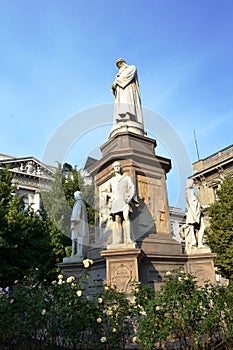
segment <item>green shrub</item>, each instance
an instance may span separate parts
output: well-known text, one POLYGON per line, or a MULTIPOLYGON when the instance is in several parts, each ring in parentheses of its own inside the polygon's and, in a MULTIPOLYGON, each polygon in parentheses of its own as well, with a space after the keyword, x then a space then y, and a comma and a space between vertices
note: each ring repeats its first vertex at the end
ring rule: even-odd
MULTIPOLYGON (((15 349, 19 350, 50 349, 125 349, 129 343, 134 343, 133 347, 147 350, 162 349, 233 349, 233 293, 232 286, 224 288, 207 283, 203 286, 198 286, 194 276, 180 272, 176 277, 167 271, 167 279, 159 292, 153 292, 149 286, 141 283, 133 283, 134 295, 134 300, 130 302, 124 294, 106 285, 98 296, 90 298, 87 294, 87 286, 88 276, 87 269, 84 269, 83 276, 77 279, 72 276, 65 278, 61 275, 49 285, 45 280, 42 284, 35 276, 26 277, 19 281, 15 281, 14 286, 8 291, 0 290, 0 349, 15 349)), ((92 261, 86 259, 83 266, 87 268, 92 261)))
POLYGON ((181 272, 175 276, 168 272, 168 279, 160 291, 148 297, 148 288, 139 284, 135 291, 135 309, 139 314, 137 338, 143 349, 162 348, 172 344, 172 348, 177 349, 213 349, 221 344, 232 344, 232 307, 233 295, 231 289, 224 289, 218 286, 214 286, 208 283, 203 286, 198 286, 194 276, 181 272))

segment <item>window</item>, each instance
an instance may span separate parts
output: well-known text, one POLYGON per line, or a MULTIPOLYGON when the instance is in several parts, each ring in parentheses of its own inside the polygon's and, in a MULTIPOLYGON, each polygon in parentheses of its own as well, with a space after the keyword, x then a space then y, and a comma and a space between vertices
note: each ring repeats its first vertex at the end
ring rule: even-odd
POLYGON ((216 185, 213 187, 214 195, 215 200, 218 199, 217 190, 218 192, 218 185, 216 185))

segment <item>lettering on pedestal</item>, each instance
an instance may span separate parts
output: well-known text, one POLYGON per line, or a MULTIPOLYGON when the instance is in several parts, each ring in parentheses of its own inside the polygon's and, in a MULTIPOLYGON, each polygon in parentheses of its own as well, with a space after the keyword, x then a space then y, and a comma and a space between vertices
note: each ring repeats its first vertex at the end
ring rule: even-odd
POLYGON ((196 265, 191 266, 191 274, 192 274, 198 277, 198 282, 202 284, 203 283, 207 281, 214 282, 215 282, 215 278, 210 265, 209 267, 207 263, 205 266, 198 265, 194 266, 196 265))
POLYGON ((111 277, 111 284, 115 286, 117 286, 116 287, 118 291, 127 292, 129 291, 129 284, 132 278, 132 268, 131 268, 123 263, 119 264, 118 263, 114 270, 112 270, 111 277))

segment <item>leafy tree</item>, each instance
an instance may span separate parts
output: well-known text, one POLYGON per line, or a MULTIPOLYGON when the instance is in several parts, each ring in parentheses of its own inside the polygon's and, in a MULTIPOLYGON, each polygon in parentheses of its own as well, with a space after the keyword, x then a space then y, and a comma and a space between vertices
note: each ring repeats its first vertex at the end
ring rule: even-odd
MULTIPOLYGON (((53 252, 56 256, 56 262, 61 262, 62 258, 66 256, 66 252, 67 248, 70 244, 70 218, 72 209, 69 203, 66 198, 63 188, 64 181, 62 173, 62 169, 60 164, 58 164, 58 167, 54 176, 54 180, 51 184, 50 190, 42 193, 42 202, 45 210, 51 222, 51 228, 50 235, 52 243, 53 252)), ((69 190, 66 191, 69 192, 69 190)))
POLYGON ((213 252, 217 254, 215 261, 215 265, 219 268, 221 275, 232 281, 233 279, 233 177, 226 177, 223 181, 219 190, 217 191, 218 199, 216 202, 209 207, 210 227, 207 234, 207 242, 213 252))
MULTIPOLYGON (((12 173, 5 169, 0 169, 0 286, 5 286, 10 285, 17 279, 29 273, 31 269, 39 268, 38 273, 41 278, 54 278, 54 273, 58 271, 56 264, 69 254, 71 249, 70 232, 70 219, 72 207, 74 203, 73 193, 79 189, 79 180, 81 183, 79 172, 75 169, 69 173, 67 177, 63 176, 60 164, 53 180, 50 191, 42 194, 42 207, 40 211, 34 212, 31 208, 25 209, 23 198, 16 194, 16 189, 12 182, 13 178, 12 173)), ((93 186, 86 187, 82 185, 82 191, 85 197, 93 200, 93 186)), ((87 203, 88 214, 94 224, 94 209, 87 203)))
POLYGON ((71 171, 67 172, 65 176, 62 176, 62 189, 64 193, 65 197, 71 208, 72 208, 75 202, 74 197, 74 192, 78 190, 80 190, 80 182, 82 181, 79 173, 77 169, 75 168, 71 171))
POLYGON ((45 209, 53 225, 51 236, 53 249, 54 253, 57 257, 57 262, 59 262, 63 256, 70 255, 71 251, 70 228, 70 219, 73 206, 75 202, 74 197, 74 191, 81 190, 84 199, 86 203, 88 214, 88 221, 90 228, 90 235, 93 242, 94 232, 94 211, 93 207, 94 197, 94 189, 93 185, 85 185, 80 175, 79 171, 75 168, 73 170, 67 171, 64 176, 61 165, 59 163, 50 190, 42 193, 42 198, 45 209))
POLYGON ((70 222, 71 208, 68 201, 66 199, 65 194, 63 188, 63 182, 62 169, 60 164, 59 164, 55 174, 54 179, 51 184, 50 190, 42 192, 42 199, 43 205, 47 213, 52 221, 60 231, 68 237, 69 237, 69 230, 70 222))
POLYGON ((12 185, 12 175, 9 171, 1 169, 0 170, 0 247, 3 248, 8 246, 8 244, 6 238, 6 233, 7 233, 5 229, 6 225, 6 220, 7 222, 6 216, 10 200, 12 199, 12 195, 11 192, 15 190, 14 189, 12 185))
POLYGON ((55 257, 52 251, 50 231, 51 231, 51 223, 43 210, 37 213, 30 208, 25 210, 23 198, 15 193, 15 188, 12 184, 12 174, 6 169, 0 169, 0 231, 0 285, 3 286, 11 285, 16 280, 29 273, 30 269, 37 268, 41 278, 45 278, 54 270, 55 262, 55 257))
POLYGON ((62 187, 65 197, 71 208, 72 208, 75 202, 74 197, 74 192, 78 190, 82 191, 82 195, 86 205, 88 217, 90 240, 91 246, 94 242, 94 227, 95 223, 94 198, 94 183, 90 184, 85 184, 84 179, 80 176, 80 172, 75 168, 73 170, 66 173, 66 176, 63 176, 62 181, 62 187))

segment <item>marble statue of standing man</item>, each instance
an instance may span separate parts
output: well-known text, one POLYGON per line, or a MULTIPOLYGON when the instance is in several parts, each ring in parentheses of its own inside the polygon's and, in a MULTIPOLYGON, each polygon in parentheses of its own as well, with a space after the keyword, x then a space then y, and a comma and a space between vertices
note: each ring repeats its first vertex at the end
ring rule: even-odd
POLYGON ((141 105, 140 93, 136 67, 133 65, 127 65, 124 59, 121 58, 116 61, 116 64, 119 69, 119 71, 112 86, 112 92, 115 97, 114 112, 114 124, 121 122, 125 122, 127 124, 129 121, 137 123, 142 130, 143 128, 143 121, 141 105))
POLYGON ((188 225, 189 231, 189 235, 190 245, 194 247, 201 248, 204 246, 203 243, 204 230, 205 230, 204 216, 202 212, 200 203, 196 194, 193 189, 194 187, 194 183, 192 179, 188 179, 186 183, 186 191, 185 195, 187 207, 186 222, 187 227, 188 225))
POLYGON ((71 216, 71 228, 72 250, 72 257, 74 257, 83 258, 87 256, 87 251, 89 244, 89 230, 88 223, 86 206, 82 196, 82 194, 79 190, 74 193, 75 204, 74 204, 71 216))
POLYGON ((107 182, 104 190, 102 193, 106 200, 106 205, 108 205, 110 215, 112 218, 114 227, 113 232, 112 245, 128 244, 133 242, 131 236, 129 212, 132 211, 131 205, 134 200, 137 203, 135 196, 135 188, 133 182, 129 176, 124 176, 122 167, 120 162, 116 161, 112 164, 113 170, 113 177, 107 182))

